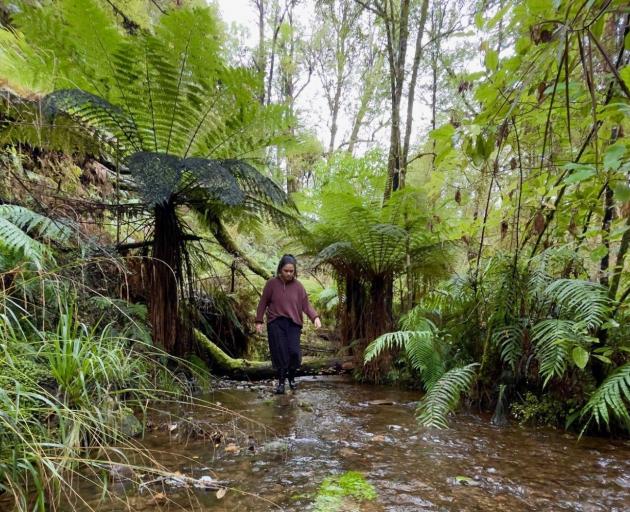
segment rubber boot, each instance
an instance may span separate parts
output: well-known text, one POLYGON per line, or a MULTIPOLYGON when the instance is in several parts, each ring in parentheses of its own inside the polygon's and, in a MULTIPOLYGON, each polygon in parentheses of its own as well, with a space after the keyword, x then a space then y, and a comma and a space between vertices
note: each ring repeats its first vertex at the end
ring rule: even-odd
POLYGON ((297 388, 297 384, 295 381, 295 369, 291 368, 289 368, 288 373, 288 378, 289 386, 292 391, 295 391, 297 388))
POLYGON ((282 369, 278 370, 278 384, 275 390, 275 394, 284 394, 285 392, 285 380, 286 370, 282 369))

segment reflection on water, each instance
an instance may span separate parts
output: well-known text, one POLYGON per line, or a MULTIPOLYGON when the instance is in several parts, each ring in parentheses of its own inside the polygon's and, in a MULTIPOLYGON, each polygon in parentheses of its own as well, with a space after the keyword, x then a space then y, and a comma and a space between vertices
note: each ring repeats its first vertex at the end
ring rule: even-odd
MULTIPOLYGON (((199 419, 220 423, 225 436, 216 449, 213 440, 189 440, 187 444, 173 442, 165 431, 149 432, 144 442, 169 469, 196 477, 211 475, 228 482, 232 490, 219 500, 214 491, 194 491, 190 496, 167 490, 169 502, 165 504, 149 496, 132 496, 128 498, 134 510, 264 511, 269 510, 302 511, 313 510, 317 491, 326 477, 350 471, 361 472, 378 493, 374 501, 345 501, 340 511, 520 511, 535 510, 614 511, 630 510, 630 442, 583 438, 578 444, 575 436, 552 430, 528 430, 513 426, 500 428, 490 425, 488 419, 472 415, 460 415, 453 419, 450 429, 441 431, 418 429, 413 416, 415 393, 394 389, 353 384, 341 378, 315 378, 304 377, 296 394, 273 396, 261 388, 218 391, 205 397, 256 421, 251 423, 239 418, 185 411, 199 419)), ((99 502, 99 496, 85 488, 84 499, 100 512, 125 510, 125 506, 99 502)))

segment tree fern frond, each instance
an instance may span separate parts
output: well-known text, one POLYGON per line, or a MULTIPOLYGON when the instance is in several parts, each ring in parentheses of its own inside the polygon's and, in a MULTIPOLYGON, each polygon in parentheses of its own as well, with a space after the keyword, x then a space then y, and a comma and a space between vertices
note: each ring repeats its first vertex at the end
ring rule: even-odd
POLYGON ((244 161, 238 160, 230 159, 220 161, 221 165, 231 173, 237 181, 245 193, 260 200, 268 201, 275 205, 284 206, 295 209, 295 205, 284 191, 272 180, 244 161))
POLYGON ((243 204, 246 196, 239 184, 230 171, 221 162, 199 158, 187 158, 180 161, 180 167, 189 174, 189 184, 182 184, 182 189, 190 188, 194 191, 200 189, 212 201, 217 201, 228 206, 233 206, 243 204))
POLYGON ((420 424, 427 427, 443 428, 447 428, 447 415, 454 410, 458 403, 461 393, 470 388, 475 375, 475 368, 478 364, 474 363, 466 366, 454 368, 445 373, 428 391, 420 402, 416 411, 416 417, 420 424))
POLYGON ((105 153, 106 142, 95 133, 76 123, 70 116, 62 112, 58 112, 53 123, 43 114, 42 100, 32 100, 20 97, 6 90, 1 90, 0 95, 0 145, 25 143, 35 147, 72 154, 85 154, 100 155, 105 153))
POLYGON ((355 249, 350 242, 335 242, 322 249, 315 257, 312 264, 314 268, 326 264, 332 265, 333 267, 346 269, 349 271, 354 268, 356 273, 360 272, 361 255, 355 249))
POLYGON ((610 374, 593 394, 581 412, 581 417, 588 416, 589 423, 593 418, 600 427, 602 423, 609 427, 611 418, 611 414, 624 422, 626 426, 630 426, 630 363, 627 363, 610 374))
POLYGON ((246 195, 244 203, 245 210, 239 210, 238 215, 254 215, 259 221, 262 219, 273 223, 280 228, 287 230, 293 230, 297 233, 301 231, 300 219, 295 209, 291 208, 284 208, 269 201, 260 200, 254 197, 246 195))
POLYGON ((52 93, 46 96, 42 101, 43 112, 54 122, 55 118, 60 112, 71 116, 86 126, 93 127, 101 131, 106 135, 118 141, 123 152, 127 146, 137 151, 142 150, 142 142, 139 136, 133 119, 119 107, 110 103, 101 97, 79 89, 64 89, 52 93))

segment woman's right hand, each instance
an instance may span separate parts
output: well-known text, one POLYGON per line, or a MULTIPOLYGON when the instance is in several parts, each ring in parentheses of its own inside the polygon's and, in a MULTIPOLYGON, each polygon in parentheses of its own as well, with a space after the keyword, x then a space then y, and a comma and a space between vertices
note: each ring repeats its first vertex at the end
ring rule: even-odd
POLYGON ((256 323, 255 325, 256 333, 258 334, 262 334, 263 330, 263 324, 261 323, 256 323))

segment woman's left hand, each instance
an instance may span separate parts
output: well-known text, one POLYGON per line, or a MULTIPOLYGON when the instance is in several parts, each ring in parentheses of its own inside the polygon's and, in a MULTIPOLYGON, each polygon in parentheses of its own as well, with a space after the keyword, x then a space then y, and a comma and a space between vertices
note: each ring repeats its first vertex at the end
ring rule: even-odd
POLYGON ((315 328, 319 329, 320 327, 321 329, 321 321, 319 317, 317 317, 316 319, 315 317, 314 324, 315 328))

